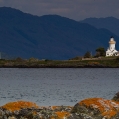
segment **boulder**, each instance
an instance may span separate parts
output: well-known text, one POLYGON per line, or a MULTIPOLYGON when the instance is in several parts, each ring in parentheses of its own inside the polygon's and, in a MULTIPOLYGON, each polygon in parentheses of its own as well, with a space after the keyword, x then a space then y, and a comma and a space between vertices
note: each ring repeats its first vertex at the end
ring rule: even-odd
POLYGON ((76 104, 73 108, 71 112, 72 116, 71 118, 71 116, 67 119, 115 119, 119 118, 119 113, 118 115, 119 109, 119 102, 114 101, 112 100, 108 100, 101 98, 89 98, 84 100, 83 100, 76 104))
POLYGON ((70 116, 70 114, 72 107, 68 106, 57 106, 41 107, 37 106, 37 104, 31 102, 23 101, 19 101, 15 102, 11 102, 6 104, 0 108, 0 119, 68 119, 66 118, 70 116))
POLYGON ((1 107, 12 112, 17 111, 21 110, 19 109, 28 108, 39 108, 39 107, 36 103, 25 101, 18 101, 14 102, 11 102, 4 105, 1 107))

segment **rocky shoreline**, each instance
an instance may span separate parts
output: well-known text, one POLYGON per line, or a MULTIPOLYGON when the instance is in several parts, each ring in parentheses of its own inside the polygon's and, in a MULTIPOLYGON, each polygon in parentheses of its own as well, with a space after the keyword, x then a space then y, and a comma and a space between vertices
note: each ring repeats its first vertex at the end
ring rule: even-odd
POLYGON ((4 105, 0 107, 0 119, 119 119, 119 93, 118 93, 110 100, 109 100, 101 98, 91 98, 85 99, 79 102, 75 105, 73 107, 69 106, 57 106, 41 107, 36 104, 32 102, 22 101, 11 102, 4 105))

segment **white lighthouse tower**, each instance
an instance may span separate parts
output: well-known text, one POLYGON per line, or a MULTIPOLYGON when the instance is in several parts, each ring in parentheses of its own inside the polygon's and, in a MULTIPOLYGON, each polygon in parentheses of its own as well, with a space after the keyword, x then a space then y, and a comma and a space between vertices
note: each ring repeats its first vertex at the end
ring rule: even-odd
POLYGON ((119 56, 119 54, 117 50, 116 51, 115 46, 116 42, 113 37, 111 37, 109 43, 109 47, 106 52, 106 56, 119 56))

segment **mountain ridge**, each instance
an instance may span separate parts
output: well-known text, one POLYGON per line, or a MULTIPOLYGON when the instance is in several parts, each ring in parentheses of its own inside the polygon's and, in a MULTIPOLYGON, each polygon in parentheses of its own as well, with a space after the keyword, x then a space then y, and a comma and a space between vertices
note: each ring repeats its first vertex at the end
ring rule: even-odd
POLYGON ((79 22, 83 23, 87 23, 97 28, 104 28, 109 30, 118 36, 119 36, 119 19, 112 17, 108 17, 104 18, 87 18, 79 22))
MULTIPOLYGON (((68 59, 77 56, 83 56, 86 51, 90 51, 94 53, 96 48, 101 46, 106 48, 108 47, 108 43, 110 36, 114 36, 116 38, 114 39, 119 39, 119 37, 117 36, 113 33, 108 30, 104 29, 98 29, 86 23, 81 23, 77 21, 57 15, 53 15, 35 16, 30 14, 24 13, 19 10, 18 10, 11 8, 3 7, 5 8, 0 9, 0 51, 4 52, 8 54, 13 55, 18 57, 27 58, 33 57, 41 59, 68 59)), ((119 41, 116 42, 119 43, 119 41)))

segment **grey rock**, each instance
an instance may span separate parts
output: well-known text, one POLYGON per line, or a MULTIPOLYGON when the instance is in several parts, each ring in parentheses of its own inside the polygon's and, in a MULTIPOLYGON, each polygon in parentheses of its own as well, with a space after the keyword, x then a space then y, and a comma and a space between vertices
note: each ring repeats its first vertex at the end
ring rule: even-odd
POLYGON ((116 93, 112 99, 112 100, 117 101, 119 102, 119 92, 117 93, 116 93))

